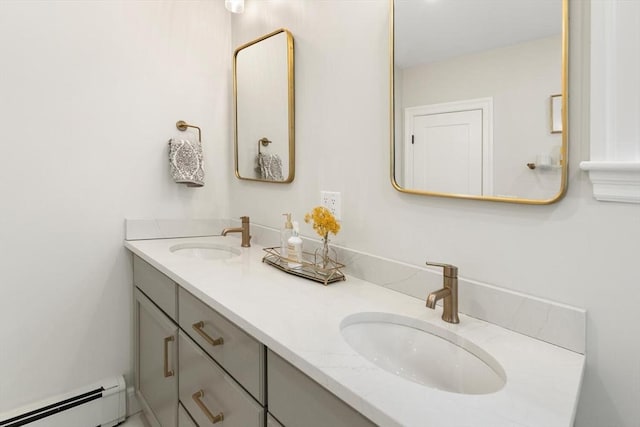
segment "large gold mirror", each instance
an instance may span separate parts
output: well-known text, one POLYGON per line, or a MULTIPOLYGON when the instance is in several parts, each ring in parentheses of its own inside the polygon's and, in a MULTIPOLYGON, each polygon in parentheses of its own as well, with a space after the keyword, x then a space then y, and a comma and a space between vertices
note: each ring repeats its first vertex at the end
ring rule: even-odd
POLYGON ((416 194, 534 204, 548 204, 559 200, 566 192, 567 172, 567 44, 568 0, 391 0, 391 178, 393 186, 399 191, 416 194))
POLYGON ((293 38, 290 32, 284 29, 280 29, 241 46, 234 53, 233 69, 235 120, 234 145, 235 149, 235 175, 241 179, 279 183, 288 183, 293 182, 295 171, 294 98, 294 63, 293 38))

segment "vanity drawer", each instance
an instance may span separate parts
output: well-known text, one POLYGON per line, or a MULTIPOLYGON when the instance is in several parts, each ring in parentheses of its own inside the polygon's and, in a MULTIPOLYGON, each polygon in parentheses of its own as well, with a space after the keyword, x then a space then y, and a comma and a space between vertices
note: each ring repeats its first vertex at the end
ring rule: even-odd
POLYGON ((264 363, 264 346, 259 342, 225 318, 207 306, 184 289, 180 288, 179 293, 179 323, 181 328, 261 403, 265 404, 264 363))
POLYGON ((267 363, 269 410, 285 427, 372 427, 376 425, 286 361, 269 350, 267 354, 267 363))
POLYGON ((133 254, 133 272, 134 284, 162 310, 173 320, 177 320, 177 286, 172 280, 143 260, 137 256, 133 254))
POLYGON ((180 330, 179 335, 179 370, 180 374, 179 389, 179 400, 198 425, 203 426, 210 426, 216 419, 211 419, 222 414, 223 422, 219 424, 228 427, 261 427, 264 423, 264 408, 242 389, 230 375, 226 373, 199 348, 193 341, 180 330))

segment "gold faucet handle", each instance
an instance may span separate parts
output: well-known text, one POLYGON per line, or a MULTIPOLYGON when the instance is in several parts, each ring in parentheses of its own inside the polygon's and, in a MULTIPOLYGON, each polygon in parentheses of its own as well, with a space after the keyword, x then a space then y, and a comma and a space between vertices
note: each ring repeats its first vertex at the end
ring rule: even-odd
POLYGON ((431 266, 442 267, 444 276, 447 277, 457 278, 458 269, 457 266, 451 264, 441 263, 426 261, 426 265, 431 266))

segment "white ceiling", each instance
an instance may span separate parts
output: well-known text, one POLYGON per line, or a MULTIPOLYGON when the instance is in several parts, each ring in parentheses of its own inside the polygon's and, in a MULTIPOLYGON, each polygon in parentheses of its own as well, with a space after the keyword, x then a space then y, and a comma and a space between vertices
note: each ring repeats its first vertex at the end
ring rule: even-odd
POLYGON ((395 0, 394 20, 395 42, 395 62, 400 68, 404 68, 457 56, 555 35, 561 33, 562 0, 395 0))

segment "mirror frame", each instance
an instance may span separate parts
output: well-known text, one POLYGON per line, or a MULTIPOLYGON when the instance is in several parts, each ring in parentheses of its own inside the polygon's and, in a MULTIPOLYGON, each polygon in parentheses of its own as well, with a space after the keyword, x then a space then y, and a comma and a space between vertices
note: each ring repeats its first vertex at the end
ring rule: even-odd
POLYGON ((389 0, 390 20, 389 46, 390 50, 390 166, 390 175, 392 186, 399 192, 411 194, 442 197, 462 199, 479 200, 536 205, 544 205, 553 203, 558 201, 566 194, 568 177, 568 55, 568 0, 562 0, 562 30, 561 34, 562 44, 561 48, 562 54, 561 66, 562 124, 562 141, 560 150, 561 176, 560 188, 557 194, 549 199, 533 199, 513 197, 483 196, 437 192, 405 188, 399 185, 395 176, 395 168, 396 164, 395 153, 395 108, 394 88, 395 84, 394 65, 395 56, 394 51, 394 14, 395 0, 389 0))
POLYGON ((295 174, 295 103, 294 80, 294 45, 292 33, 285 28, 281 28, 240 46, 234 51, 233 60, 233 83, 234 141, 234 155, 235 175, 238 179, 252 181, 280 184, 290 183, 294 180, 295 174), (239 171, 238 123, 237 60, 238 53, 242 50, 283 32, 286 36, 287 48, 288 112, 288 140, 289 154, 288 158, 289 166, 289 172, 287 178, 281 181, 277 181, 245 177, 241 176, 239 171))

